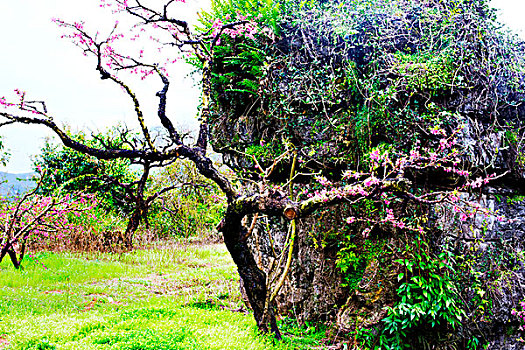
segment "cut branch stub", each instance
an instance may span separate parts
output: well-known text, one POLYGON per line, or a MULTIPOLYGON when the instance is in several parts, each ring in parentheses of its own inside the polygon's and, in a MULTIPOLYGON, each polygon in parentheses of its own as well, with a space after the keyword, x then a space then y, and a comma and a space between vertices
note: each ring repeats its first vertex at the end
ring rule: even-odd
POLYGON ((285 217, 291 220, 295 219, 298 215, 297 214, 296 208, 289 206, 285 208, 284 213, 285 217))

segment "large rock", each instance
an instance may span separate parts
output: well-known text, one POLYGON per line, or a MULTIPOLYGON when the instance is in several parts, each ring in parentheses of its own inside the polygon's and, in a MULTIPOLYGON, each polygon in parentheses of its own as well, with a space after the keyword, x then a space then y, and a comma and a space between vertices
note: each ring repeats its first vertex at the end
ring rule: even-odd
MULTIPOLYGON (((465 180, 438 170, 409 173, 414 191, 458 191, 458 196, 480 204, 492 213, 487 217, 478 215, 463 221, 450 204, 434 205, 420 213, 426 222, 428 244, 432 257, 447 249, 455 255, 453 277, 467 316, 460 328, 442 327, 448 343, 464 347, 474 337, 491 349, 520 349, 520 320, 511 313, 525 298, 525 277, 523 249, 525 230, 525 163, 523 122, 525 118, 525 90, 523 44, 500 34, 485 1, 385 1, 370 2, 326 1, 323 9, 303 10, 298 17, 282 19, 278 40, 270 42, 264 38, 253 44, 266 55, 250 73, 240 65, 231 64, 232 57, 247 57, 246 46, 232 45, 226 56, 214 66, 216 99, 210 123, 213 147, 224 156, 224 161, 249 181, 260 181, 254 156, 262 167, 269 167, 281 155, 265 185, 287 186, 294 157, 298 160, 298 172, 322 175, 337 184, 343 171, 360 169, 366 153, 380 145, 400 153, 410 151, 417 139, 428 148, 440 141, 427 130, 437 125, 451 133, 462 125, 457 137, 462 156, 462 166, 471 172, 470 181, 493 174, 503 176, 478 188, 466 189, 465 180), (257 86, 249 92, 246 86, 257 86)), ((301 320, 327 320, 343 331, 380 328, 390 309, 399 302, 400 266, 396 261, 412 237, 394 230, 376 229, 365 240, 359 227, 345 227, 345 218, 362 210, 342 205, 321 210, 310 218, 298 220, 291 268, 276 299, 278 312, 291 314, 301 320), (343 253, 349 251, 354 263, 343 264, 343 253)), ((250 242, 260 267, 268 273, 274 287, 285 267, 290 224, 277 218, 257 218, 250 242)), ((304 189, 316 190, 314 176, 302 175, 294 179, 296 196, 304 189)), ((429 326, 423 330, 430 334, 435 329, 429 326)), ((245 223, 250 227, 253 217, 245 223)))

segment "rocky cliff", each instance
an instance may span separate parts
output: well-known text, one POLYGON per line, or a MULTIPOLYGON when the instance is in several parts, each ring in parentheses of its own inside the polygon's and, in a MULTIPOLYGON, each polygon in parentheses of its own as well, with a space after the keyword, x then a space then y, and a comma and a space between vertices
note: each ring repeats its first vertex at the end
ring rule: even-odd
MULTIPOLYGON (((404 172, 410 194, 422 197, 444 193, 440 200, 396 203, 364 201, 322 208, 312 216, 290 224, 279 219, 255 216, 246 219, 252 250, 271 281, 284 281, 276 298, 278 312, 294 315, 297 319, 326 321, 345 334, 357 348, 459 348, 522 349, 520 312, 525 295, 522 237, 525 229, 522 214, 525 210, 523 136, 525 81, 522 42, 501 30, 485 0, 415 1, 268 1, 257 4, 259 32, 256 37, 224 36, 215 56, 213 112, 209 121, 213 147, 250 187, 255 181, 260 188, 275 186, 297 199, 342 183, 347 172, 362 172, 377 158, 384 162, 376 166, 391 170, 426 150, 430 156, 426 166, 404 172), (385 225, 390 214, 400 218, 395 225, 385 225), (405 224, 419 230, 404 230, 405 224)), ((238 8, 248 19, 255 6, 249 1, 238 1, 238 8)), ((216 13, 225 15, 229 8, 219 8, 216 13)))

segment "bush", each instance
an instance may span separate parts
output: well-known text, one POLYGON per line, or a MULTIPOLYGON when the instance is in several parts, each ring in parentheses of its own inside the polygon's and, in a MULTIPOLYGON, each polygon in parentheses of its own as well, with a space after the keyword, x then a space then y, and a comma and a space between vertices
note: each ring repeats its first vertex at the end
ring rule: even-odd
MULTIPOLYGON (((107 161, 96 158, 61 145, 57 145, 47 140, 40 154, 33 160, 33 168, 37 173, 48 172, 38 192, 44 195, 51 195, 58 192, 65 193, 73 193, 81 191, 87 193, 95 194, 101 206, 108 211, 129 213, 132 207, 127 200, 124 188, 115 183, 108 182, 106 177, 110 177, 117 182, 128 183, 136 180, 137 175, 131 169, 129 159, 119 159, 107 161)), ((119 143, 116 130, 109 131, 89 137, 82 133, 75 134, 75 139, 89 146, 96 147, 110 146, 115 143, 119 143)))
POLYGON ((180 161, 159 171, 153 178, 149 188, 150 192, 157 191, 167 186, 175 186, 172 191, 162 194, 153 204, 149 212, 148 220, 151 227, 160 237, 198 237, 203 238, 213 236, 216 232, 215 228, 220 221, 225 209, 225 199, 222 193, 214 183, 201 176, 191 162, 180 161))

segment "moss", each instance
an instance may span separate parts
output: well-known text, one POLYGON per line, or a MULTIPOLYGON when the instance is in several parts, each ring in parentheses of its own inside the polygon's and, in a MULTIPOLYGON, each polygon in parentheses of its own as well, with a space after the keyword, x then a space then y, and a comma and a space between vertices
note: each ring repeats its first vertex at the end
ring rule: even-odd
POLYGON ((253 144, 246 148, 245 153, 254 157, 259 160, 272 160, 276 158, 280 155, 284 153, 283 147, 282 143, 277 143, 264 143, 259 145, 253 144))
POLYGON ((438 94, 447 92, 455 85, 462 85, 462 77, 455 74, 459 68, 453 51, 447 50, 443 50, 438 52, 428 52, 413 54, 409 54, 401 52, 396 52, 394 56, 396 60, 391 70, 400 77, 400 81, 405 84, 408 93, 415 91, 425 91, 433 96, 438 94))

